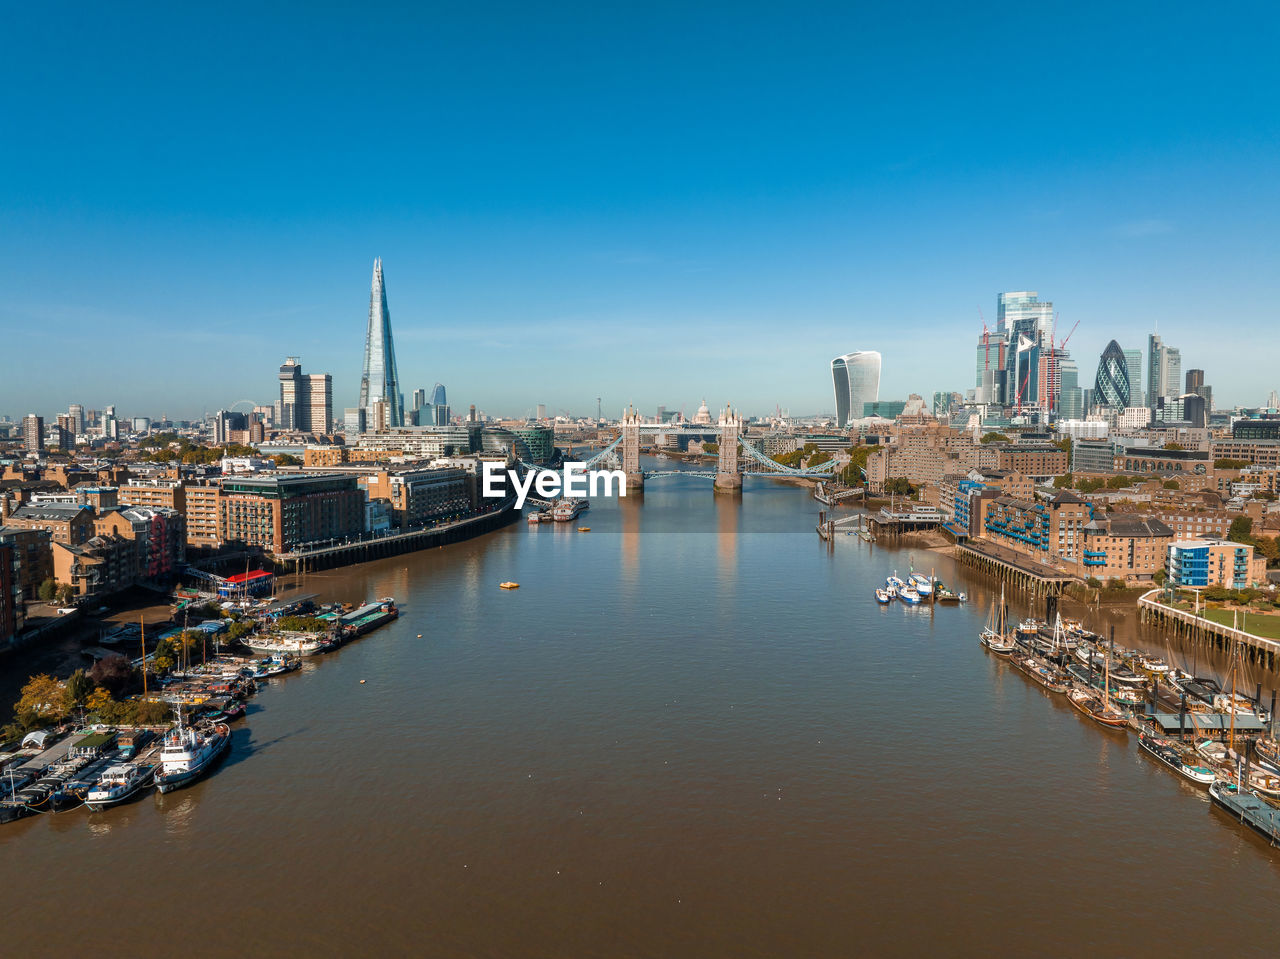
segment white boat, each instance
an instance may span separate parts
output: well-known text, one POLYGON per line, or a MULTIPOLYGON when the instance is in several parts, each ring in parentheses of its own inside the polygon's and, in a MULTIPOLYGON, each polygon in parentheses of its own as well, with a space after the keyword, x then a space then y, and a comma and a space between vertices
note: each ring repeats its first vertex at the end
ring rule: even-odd
POLYGON ((895 574, 886 578, 886 586, 900 593, 908 585, 895 574))
POLYGON ((899 598, 909 605, 919 605, 921 601, 920 594, 912 587, 907 587, 899 591, 899 598))
POLYGON ((881 604, 889 604, 893 598, 886 589, 880 588, 875 589, 875 594, 877 601, 881 604))
POLYGON ((144 789, 151 785, 156 771, 156 763, 125 763, 112 766, 106 769, 96 785, 91 788, 85 796, 85 805, 91 811, 100 811, 106 808, 126 801, 144 789))
POLYGON ((933 585, 931 579, 920 574, 913 573, 910 577, 911 584, 916 590, 919 595, 923 597, 931 595, 933 591, 933 585))
POLYGON ((161 770, 156 776, 156 785, 161 793, 170 792, 190 784, 205 774, 230 745, 230 728, 224 723, 219 723, 210 728, 197 728, 183 725, 180 716, 178 725, 166 734, 161 754, 161 770))
POLYGON ((1143 733, 1139 739, 1139 746, 1152 757, 1185 778, 1200 786, 1210 786, 1217 777, 1214 771, 1207 766, 1185 762, 1181 745, 1170 740, 1153 737, 1143 733))
POLYGON ((1148 673, 1162 675, 1169 673, 1170 669, 1169 665, 1161 658, 1139 654, 1134 661, 1137 666, 1148 673))
POLYGON ((557 522, 567 522, 573 520, 582 512, 589 508, 589 501, 585 499, 563 499, 556 503, 551 512, 552 519, 557 522))
POLYGON ((328 640, 324 635, 315 633, 263 633, 243 638, 241 642, 254 651, 272 655, 293 656, 315 655, 323 650, 328 640))

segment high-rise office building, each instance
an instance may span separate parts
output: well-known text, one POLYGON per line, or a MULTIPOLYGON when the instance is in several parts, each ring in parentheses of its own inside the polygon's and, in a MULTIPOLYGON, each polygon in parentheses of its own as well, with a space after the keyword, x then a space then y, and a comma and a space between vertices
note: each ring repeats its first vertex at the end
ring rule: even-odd
POLYGON ((286 430, 294 430, 322 435, 330 432, 333 419, 332 392, 332 374, 305 374, 297 357, 288 357, 279 372, 279 387, 280 393, 274 417, 277 427, 286 430))
POLYGON ((367 411, 367 420, 370 427, 385 420, 387 427, 398 427, 404 424, 402 395, 400 391, 390 317, 380 257, 374 262, 362 376, 359 397, 359 406, 367 411), (373 406, 380 401, 386 402, 386 409, 375 412, 373 406))
POLYGON ((1125 349, 1123 351, 1128 371, 1130 405, 1140 404, 1145 396, 1143 388, 1143 378, 1142 374, 1143 362, 1141 350, 1125 349))
POLYGON ((1197 392, 1199 388, 1204 385, 1204 371, 1200 369, 1191 369, 1186 371, 1185 376, 1185 393, 1192 393, 1197 392))
POLYGON ((1159 398, 1164 397, 1172 400, 1182 395, 1182 383, 1180 350, 1165 345, 1158 334, 1149 334, 1148 347, 1148 365, 1147 404, 1149 408, 1155 409, 1159 398))
POLYGON ((83 406, 79 404, 71 404, 69 408, 68 415, 71 419, 72 429, 76 437, 83 435, 85 431, 85 419, 83 406))
POLYGON ((1131 383, 1129 377, 1129 363, 1125 352, 1120 347, 1117 341, 1112 340, 1102 353, 1095 378, 1094 393, 1094 401, 1099 405, 1120 410, 1127 408, 1131 400, 1131 383))
POLYGON ((420 388, 414 390, 412 396, 412 404, 411 408, 415 412, 425 407, 427 403, 427 397, 426 390, 420 388))
POLYGON ((836 357, 831 362, 838 426, 843 428, 853 419, 861 418, 864 403, 877 401, 881 370, 881 355, 874 351, 857 351, 836 357))
POLYGON ((285 430, 295 430, 304 428, 305 415, 303 409, 308 399, 303 383, 303 371, 297 357, 289 356, 279 369, 279 397, 275 417, 275 421, 278 427, 285 430))
POLYGON ((23 431, 24 449, 28 452, 42 452, 44 448, 44 417, 29 413, 23 420, 23 431))
POLYGON ((1055 408, 1058 419, 1083 419, 1085 410, 1083 392, 1079 385, 1079 370, 1075 361, 1068 356, 1063 355, 1057 359, 1058 390, 1055 408))
POLYGON ((999 293, 997 303, 997 331, 1007 339, 1005 370, 1006 377, 1004 403, 1022 407, 1037 403, 1048 393, 1040 383, 1041 356, 1052 348, 1054 315, 1052 302, 1039 301, 1036 290, 999 293))

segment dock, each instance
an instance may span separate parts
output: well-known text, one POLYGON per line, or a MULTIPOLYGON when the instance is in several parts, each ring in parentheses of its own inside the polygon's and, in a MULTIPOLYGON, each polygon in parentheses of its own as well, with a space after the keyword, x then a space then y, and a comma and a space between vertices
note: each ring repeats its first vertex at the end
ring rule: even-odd
POLYGON ((1280 663, 1280 642, 1254 635, 1242 630, 1214 622, 1196 614, 1165 605, 1159 601, 1160 589, 1152 589, 1138 599, 1140 621, 1159 627, 1172 635, 1196 642, 1204 642, 1216 649, 1228 651, 1237 645, 1249 660, 1274 671, 1280 663))
POLYGON ((955 558, 962 564, 989 574, 999 580, 1029 591, 1036 595, 1061 595, 1068 585, 1078 582, 1076 577, 1051 567, 1035 563, 1025 558, 998 552, 993 547, 969 541, 955 546, 955 558))

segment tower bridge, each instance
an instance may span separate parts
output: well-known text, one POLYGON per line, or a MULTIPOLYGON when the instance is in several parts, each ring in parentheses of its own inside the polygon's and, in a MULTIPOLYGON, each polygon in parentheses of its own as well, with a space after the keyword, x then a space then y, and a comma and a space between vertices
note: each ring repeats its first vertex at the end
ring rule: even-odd
POLYGON ((674 475, 712 478, 716 492, 740 493, 742 489, 744 464, 750 461, 758 473, 826 480, 834 475, 835 467, 831 461, 807 468, 793 468, 782 465, 743 440, 743 421, 740 413, 727 404, 716 424, 697 425, 643 422, 638 412, 629 407, 623 416, 618 435, 612 442, 584 462, 588 469, 599 466, 608 459, 617 456, 625 475, 627 490, 643 490, 645 480, 674 475), (640 463, 641 437, 646 436, 662 440, 671 436, 704 436, 717 435, 719 445, 716 470, 643 470, 640 463))

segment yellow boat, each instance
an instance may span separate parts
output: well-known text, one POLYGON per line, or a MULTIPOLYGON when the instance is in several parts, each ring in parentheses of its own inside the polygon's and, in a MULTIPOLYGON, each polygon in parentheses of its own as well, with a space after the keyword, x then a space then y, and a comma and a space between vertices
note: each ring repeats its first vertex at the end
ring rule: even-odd
POLYGON ((590 531, 590 527, 579 527, 577 528, 579 532, 586 532, 590 531))
POLYGON ((519 588, 519 583, 507 581, 499 584, 501 589, 515 589, 519 588))

